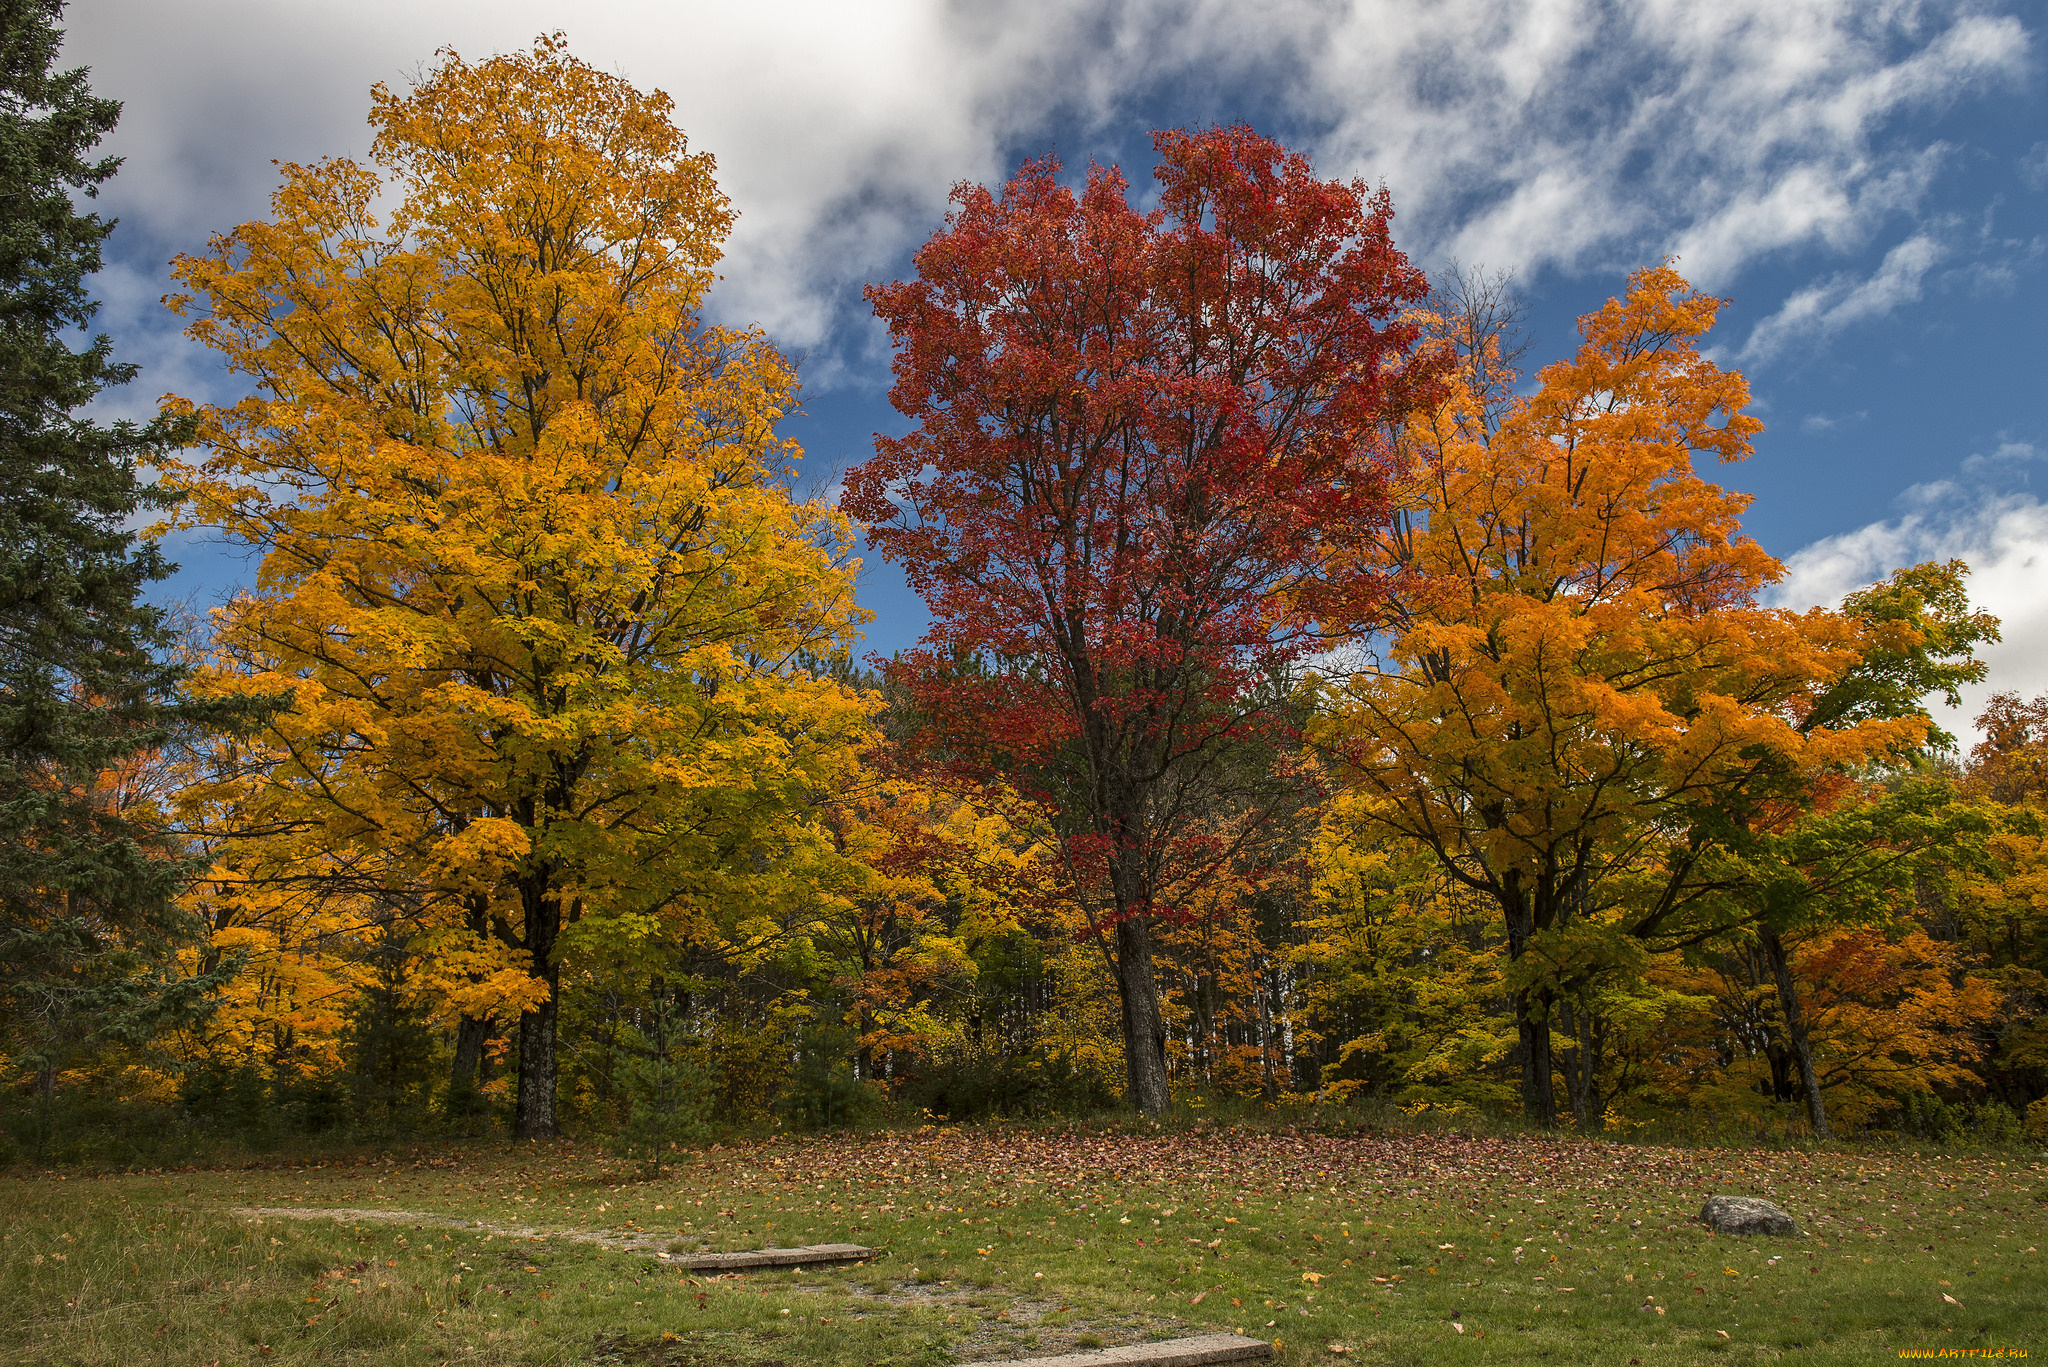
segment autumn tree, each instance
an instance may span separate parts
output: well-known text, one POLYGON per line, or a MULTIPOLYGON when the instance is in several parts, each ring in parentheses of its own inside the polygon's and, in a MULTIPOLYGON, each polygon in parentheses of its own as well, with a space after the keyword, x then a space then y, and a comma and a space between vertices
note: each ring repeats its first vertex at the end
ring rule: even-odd
POLYGON ((1747 498, 1700 477, 1694 459, 1740 460, 1762 425, 1746 413, 1747 384, 1697 351, 1721 304, 1695 292, 1668 266, 1637 272, 1624 297, 1581 319, 1578 354, 1542 370, 1534 394, 1512 394, 1510 368, 1466 364, 1447 401, 1409 419, 1388 558, 1404 571, 1385 613, 1385 649, 1333 689, 1324 737, 1362 796, 1361 812, 1385 836, 1417 842, 1455 879, 1496 906, 1511 952, 1525 1113, 1540 1124, 1556 1122, 1552 1021, 1573 995, 1633 952, 1627 940, 1669 950, 1719 933, 1686 919, 1700 899, 1701 836, 1734 827, 1783 775, 1827 772, 1919 743, 1925 718, 1857 717, 1810 725, 1817 702, 1862 658, 1859 626, 1838 612, 1797 613, 1760 606, 1757 595, 1781 573, 1776 561, 1738 531, 1747 498))
POLYGON ((1975 722, 1981 738, 1971 751, 1966 783, 1971 792, 2000 803, 2040 807, 2048 803, 2048 693, 2028 701, 2007 690, 1991 696, 1975 722))
POLYGON ((917 278, 868 290, 895 346, 893 403, 915 426, 849 474, 842 507, 866 524, 873 547, 901 565, 934 614, 923 647, 899 660, 893 674, 931 722, 924 741, 964 770, 999 776, 1038 797, 1055 820, 1064 858, 1117 978, 1124 1022, 1130 1102, 1150 1114, 1168 1106, 1166 1027, 1153 968, 1153 927, 1238 852, 1209 823, 1218 812, 1255 812, 1264 799, 1225 760, 1274 718, 1275 680, 1317 643, 1317 629, 1362 620, 1370 579, 1328 577, 1387 517, 1387 426, 1427 385, 1404 310, 1425 294, 1425 281, 1390 241, 1390 200, 1360 184, 1317 180, 1307 159, 1241 128, 1157 133, 1159 208, 1134 210, 1121 173, 1093 165, 1078 192, 1061 183, 1056 159, 1029 161, 1001 192, 958 186, 946 224, 915 256, 917 278))
POLYGON ((1411 1105, 1421 1101, 1453 1111, 1471 1106, 1495 1110, 1513 1097, 1508 1064, 1516 1037, 1506 1009, 1505 959, 1494 906, 1446 875, 1433 858, 1411 841, 1388 838, 1361 810, 1361 798, 1346 793, 1329 804, 1312 850, 1310 897, 1291 954, 1302 970, 1296 1046, 1313 1048, 1326 1058, 1318 1083, 1328 1098, 1377 1093, 1411 1105))
POLYGON ((1986 870, 1986 842, 1995 824, 1990 812, 1958 799, 1952 785, 1936 777, 1909 775, 1855 782, 1810 794, 1810 803, 1774 803, 1744 831, 1731 833, 1700 866, 1713 889, 1701 898, 1709 921, 1726 926, 1738 955, 1752 948, 1767 974, 1778 1011, 1769 1026, 1816 1139, 1832 1136, 1825 1095, 1830 1076, 1843 1076, 1814 1038, 1812 987, 1798 967, 1818 947, 1852 936, 1915 935, 1919 899, 1986 870))
POLYGON ((976 968, 957 932, 944 916, 953 870, 974 857, 973 844, 948 821, 948 808, 959 808, 921 783, 893 778, 839 797, 825 808, 824 824, 831 837, 838 877, 820 881, 820 894, 838 904, 822 921, 829 928, 827 941, 842 968, 840 985, 850 1001, 844 1015, 853 1036, 856 1072, 864 1081, 878 1077, 878 1061, 925 1056, 948 1032, 937 1005, 972 981, 976 968))
POLYGON ((1700 866, 1725 921, 1756 941, 1776 991, 1784 1039, 1816 1138, 1830 1137, 1823 1079, 1811 1041, 1808 1013, 1794 968, 1793 942, 1907 925, 1917 896, 1963 872, 1982 869, 1992 814, 1959 799, 1951 781, 1923 771, 1935 751, 1952 748, 1955 738, 1935 725, 1926 707, 1933 696, 1955 707, 1963 685, 1982 681, 1987 667, 1973 654, 1980 642, 1999 640, 1997 619, 1971 608, 1966 588, 1967 565, 1955 561, 1900 568, 1886 580, 1845 596, 1841 612, 1859 631, 1856 660, 1819 694, 1797 722, 1802 731, 1915 718, 1927 729, 1920 746, 1891 748, 1884 764, 1864 773, 1805 772, 1786 766, 1749 784, 1738 809, 1715 812, 1718 840, 1700 866))
POLYGON ((2029 700, 2009 691, 1990 697, 1975 721, 1980 740, 1970 753, 1962 782, 1965 793, 1995 806, 1999 829, 1984 842, 1989 864, 1950 905, 1980 959, 1983 971, 1996 980, 2004 998, 1987 1075, 1994 1089, 2029 1111, 2030 1137, 2039 1133, 2048 1113, 2048 830, 2044 830, 2043 812, 2048 810, 2048 693, 2029 700))
POLYGON ((448 50, 408 95, 374 90, 370 160, 284 166, 270 220, 247 223, 175 263, 194 335, 250 380, 249 397, 228 405, 170 404, 196 421, 205 458, 170 471, 192 500, 192 518, 262 552, 256 587, 223 610, 206 690, 226 694, 288 690, 293 704, 264 735, 258 835, 324 853, 369 847, 392 855, 401 880, 470 932, 510 946, 538 984, 518 1012, 518 1135, 556 1132, 556 1039, 561 937, 581 917, 694 914, 769 864, 762 845, 835 775, 868 725, 869 705, 796 661, 844 654, 855 618, 843 520, 789 492, 795 447, 775 434, 797 391, 793 370, 758 331, 710 326, 699 312, 733 214, 706 154, 689 152, 666 99, 577 62, 557 37, 474 65, 448 50))
MULTIPOLYGON (((1975 1089, 2001 1005, 1997 980, 1974 962, 1971 946, 1930 936, 1926 928, 1909 920, 1895 927, 1819 928, 1790 946, 1790 973, 1798 983, 1811 1043, 1809 1087, 1829 1099, 1821 1114, 1833 1123, 1859 1127, 1901 1108, 1911 1114, 1915 1099, 1975 1089)), ((1772 1009, 1776 971, 1759 953, 1714 956, 1719 981, 1711 1012, 1724 1059, 1698 1076, 1695 1103, 1737 1113, 1754 1105, 1760 1091, 1784 1083, 1803 1091, 1798 1067, 1772 1047, 1781 1023, 1772 1009)), ((1682 1028, 1671 1031, 1671 1042, 1682 1050, 1682 1028)))

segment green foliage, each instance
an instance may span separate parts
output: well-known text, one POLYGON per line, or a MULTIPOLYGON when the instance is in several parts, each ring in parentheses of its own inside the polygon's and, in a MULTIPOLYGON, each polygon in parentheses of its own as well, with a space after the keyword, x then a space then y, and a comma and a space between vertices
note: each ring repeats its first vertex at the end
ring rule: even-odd
POLYGON ((406 940, 398 925, 385 924, 370 947, 371 978, 354 1003, 343 1037, 349 1071, 346 1092, 332 1075, 317 1075, 299 1082, 300 1104, 306 1109, 305 1128, 316 1131, 340 1124, 339 1107, 349 1107, 359 1127, 376 1123, 394 1131, 415 1126, 429 1106, 439 1078, 437 1040, 429 1030, 423 1005, 409 990, 406 940), (315 1088, 316 1081, 324 1081, 332 1090, 332 1096, 315 1088))
POLYGON ((1336 1099, 1379 1095, 1407 1105, 1478 1109, 1491 1114, 1515 1103, 1511 1058, 1515 1037, 1509 993, 1506 945, 1486 907, 1443 876, 1439 867, 1409 851, 1360 838, 1343 803, 1334 807, 1317 842, 1311 913, 1300 922, 1301 940, 1291 953, 1306 979, 1301 1037, 1306 1045, 1326 1045, 1330 1057, 1317 1080, 1322 1095, 1336 1099))
POLYGON ((1040 1045, 1015 1051, 967 1046, 940 1054, 902 1093, 906 1110, 954 1120, 1045 1118, 1091 1114, 1115 1107, 1120 1093, 1103 1070, 1084 1067, 1071 1053, 1040 1045))
POLYGON ((272 1093, 270 1080, 254 1063, 243 1061, 235 1064, 215 1063, 189 1070, 180 1080, 177 1103, 182 1118, 197 1125, 225 1127, 256 1141, 273 1136, 283 1112, 272 1093))
POLYGON ((1902 1136, 1939 1143, 1961 1143, 2003 1148, 2020 1142, 2025 1136, 2022 1118, 2008 1107, 1994 1100, 1978 1102, 1961 1099, 1946 1099, 1931 1091, 1910 1091, 1899 1096, 1897 1107, 1888 1117, 1891 1130, 1902 1136))
POLYGON ((179 698, 184 669, 172 658, 175 634, 163 611, 139 600, 143 591, 173 569, 130 526, 171 500, 136 476, 138 462, 180 435, 172 426, 98 425, 75 412, 136 371, 114 360, 107 336, 72 337, 91 327, 98 306, 86 290, 112 222, 78 210, 114 172, 118 162, 92 153, 118 119, 119 103, 92 94, 83 69, 55 71, 60 0, 0 0, 0 275, 0 1052, 48 1091, 59 1071, 99 1046, 143 1038, 166 1021, 202 1009, 209 981, 174 991, 165 958, 198 930, 173 901, 185 871, 178 846, 151 817, 160 795, 159 753, 184 728, 254 715, 258 705, 204 706, 179 698))
POLYGON ((786 1126, 797 1131, 818 1131, 855 1126, 879 1114, 882 1100, 876 1088, 856 1077, 850 1060, 852 1039, 842 1026, 814 1025, 801 1034, 796 1065, 776 1110, 786 1126))
POLYGON ((657 980, 635 1032, 637 1037, 626 1077, 627 1118, 617 1138, 623 1151, 643 1158, 657 1178, 666 1154, 702 1142, 710 1133, 711 1095, 708 1075, 691 1055, 681 992, 657 980))
MULTIPOLYGON (((1808 727, 1838 727, 1902 716, 1928 716, 1927 699, 1938 696, 1950 708, 1961 705, 1960 687, 1984 680, 1988 666, 1973 653, 1980 645, 2001 640, 1997 618, 1971 607, 1965 583, 1970 568, 1959 559, 1942 563, 1928 562, 1895 571, 1887 580, 1848 595, 1843 601, 1843 614, 1876 631, 1857 664, 1823 695, 1805 722, 1808 727)), ((1957 739, 1930 720, 1926 749, 1942 751, 1955 749, 1957 739)))

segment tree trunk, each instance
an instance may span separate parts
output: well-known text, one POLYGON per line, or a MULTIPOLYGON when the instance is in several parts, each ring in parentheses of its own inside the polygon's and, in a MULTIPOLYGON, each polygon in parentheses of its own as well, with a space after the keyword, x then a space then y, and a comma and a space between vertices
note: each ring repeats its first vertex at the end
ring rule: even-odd
POLYGON ((1796 985, 1791 975, 1787 953, 1782 940, 1775 929, 1767 925, 1762 928, 1760 936, 1772 972, 1786 1026, 1786 1032, 1801 1078, 1814 1138, 1824 1141, 1831 1139, 1821 1087, 1813 1064, 1808 1028, 1799 1003, 1796 985))
POLYGON ((560 1133, 555 1111, 556 1088, 556 1001, 551 982, 550 996, 533 1010, 523 1012, 520 1018, 520 1055, 514 1137, 526 1139, 552 1138, 560 1133))
POLYGON ((1165 1113, 1170 1103, 1166 1064, 1166 1030, 1153 962, 1149 924, 1142 916, 1128 916, 1115 927, 1116 965, 1125 1037, 1129 1102, 1140 1112, 1151 1116, 1165 1113))
POLYGON ((552 1138, 560 1134, 556 1110, 556 1051, 560 969, 553 952, 561 927, 561 905, 544 872, 531 876, 523 889, 525 948, 530 952, 534 974, 547 984, 547 998, 520 1016, 519 1037, 520 1057, 514 1135, 524 1139, 552 1138))
POLYGON ((465 1015, 458 1022, 454 1058, 449 1087, 447 1108, 450 1115, 466 1115, 478 1109, 481 1064, 484 1048, 493 1030, 494 1022, 488 1018, 477 1018, 465 1015))
MULTIPOLYGON (((1771 1073, 1768 1095, 1776 1102, 1804 1101, 1803 1084, 1800 1079, 1798 1066, 1789 1043, 1779 1032, 1773 1031, 1765 1046, 1765 1058, 1771 1073)), ((1760 1089, 1766 1084, 1758 1083, 1760 1089)))
POLYGON ((1550 1017, 1551 1000, 1548 991, 1532 997, 1527 991, 1519 991, 1514 998, 1522 1064, 1522 1093, 1526 1118, 1544 1128, 1554 1128, 1558 1121, 1554 1081, 1554 1066, 1550 1017))
MULTIPOLYGON (((1551 1032, 1553 995, 1547 988, 1535 994, 1524 987, 1513 992, 1511 1002, 1518 1033, 1517 1053, 1521 1067, 1520 1087, 1526 1118, 1542 1128, 1555 1128, 1558 1118, 1553 1075, 1554 1067, 1551 1032)), ((1517 871, 1509 870, 1494 893, 1502 911, 1511 963, 1520 961, 1538 928, 1537 917, 1517 871)))
POLYGON ((1582 1133, 1595 1133, 1602 1124, 1597 1109, 1597 1055, 1591 1021, 1583 1009, 1563 1003, 1564 1023, 1574 1047, 1564 1066, 1570 1101, 1577 1129, 1582 1133))

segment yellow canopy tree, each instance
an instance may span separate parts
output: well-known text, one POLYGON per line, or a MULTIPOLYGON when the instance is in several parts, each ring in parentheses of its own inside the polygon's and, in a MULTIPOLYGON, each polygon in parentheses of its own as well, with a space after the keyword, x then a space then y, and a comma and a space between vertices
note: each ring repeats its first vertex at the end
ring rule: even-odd
POLYGON ((1406 469, 1388 556, 1399 568, 1381 653, 1333 690, 1323 736, 1356 787, 1364 827, 1421 843, 1453 878, 1491 901, 1502 918, 1513 961, 1525 1112, 1540 1124, 1556 1122, 1550 1021, 1574 966, 1632 952, 1622 942, 1600 949, 1601 930, 1674 944, 1674 920, 1688 906, 1702 820, 1741 823, 1743 795, 1769 777, 1837 768, 1920 741, 1924 717, 1804 726, 1823 689, 1860 660, 1858 625, 1836 612, 1793 613, 1759 606, 1758 593, 1780 576, 1778 562, 1738 532, 1747 499, 1697 475, 1694 458, 1742 459, 1762 424, 1745 413, 1747 384, 1696 351, 1720 307, 1665 266, 1632 275, 1624 297, 1581 319, 1578 354, 1543 370, 1536 393, 1517 396, 1494 339, 1475 331, 1464 374, 1446 402, 1405 425, 1406 469))
POLYGON ((519 1013, 518 1134, 555 1132, 555 992, 562 927, 579 916, 670 911, 730 895, 756 844, 845 762, 868 725, 869 704, 801 663, 846 651, 856 622, 844 519, 789 492, 795 446, 775 435, 798 387, 793 370, 759 332, 709 326, 699 311, 735 212, 670 118, 670 101, 577 62, 556 37, 474 65, 448 50, 408 95, 373 91, 371 158, 284 166, 271 220, 245 224, 175 264, 192 333, 251 381, 249 398, 219 407, 167 401, 197 419, 204 458, 169 471, 189 499, 189 518, 262 551, 256 587, 223 611, 208 689, 291 695, 268 735, 268 826, 316 848, 387 850, 459 920, 517 950, 543 988, 519 1013))

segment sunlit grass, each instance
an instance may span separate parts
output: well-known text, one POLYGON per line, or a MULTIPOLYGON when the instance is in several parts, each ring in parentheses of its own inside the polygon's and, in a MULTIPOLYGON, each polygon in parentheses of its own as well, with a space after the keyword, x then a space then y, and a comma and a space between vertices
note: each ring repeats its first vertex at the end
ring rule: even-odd
POLYGON ((1867 1361, 1909 1348, 2048 1348, 2040 1165, 2027 1159, 1675 1149, 1438 1136, 1361 1140, 1216 1131, 1139 1136, 963 1129, 714 1149, 654 1179, 578 1147, 442 1148, 312 1166, 126 1176, 18 1175, 4 1182, 9 1218, 0 1237, 0 1348, 10 1361, 79 1363, 490 1362, 945 1363, 1231 1328, 1280 1342, 1282 1362, 1867 1361), (710 1279, 607 1247, 440 1225, 425 1217, 555 1231, 610 1231, 681 1249, 861 1241, 884 1251, 867 1266, 710 1279), (1799 1240, 1716 1240, 1689 1219, 1711 1191, 1766 1195, 1790 1207, 1808 1233, 1799 1240), (236 1216, 255 1208, 407 1210, 418 1222, 236 1216))

